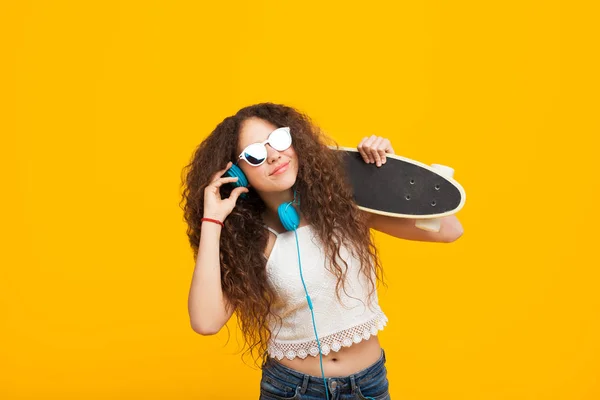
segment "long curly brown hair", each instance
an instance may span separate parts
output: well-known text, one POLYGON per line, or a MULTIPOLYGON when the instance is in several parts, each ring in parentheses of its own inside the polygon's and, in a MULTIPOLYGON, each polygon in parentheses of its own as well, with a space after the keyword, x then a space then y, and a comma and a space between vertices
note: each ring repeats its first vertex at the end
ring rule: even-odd
MULTIPOLYGON (((345 290, 345 273, 348 266, 340 254, 340 244, 344 244, 361 263, 361 269, 370 284, 369 303, 375 290, 374 274, 383 284, 383 271, 372 235, 363 214, 354 201, 352 190, 345 178, 345 171, 340 152, 330 149, 328 145, 338 146, 337 142, 323 134, 321 130, 308 116, 289 106, 270 103, 260 103, 240 109, 235 115, 225 118, 196 149, 189 164, 185 166, 182 175, 182 200, 185 220, 188 226, 187 233, 195 260, 198 254, 204 203, 204 191, 215 171, 223 168, 229 161, 236 162, 238 138, 240 128, 245 120, 252 117, 258 117, 278 127, 289 126, 293 145, 299 160, 298 171, 295 187, 300 198, 299 213, 310 222, 325 249, 331 272, 337 276, 336 294, 339 298, 340 287, 345 290)), ((272 313, 271 306, 275 299, 275 294, 267 279, 266 260, 263 255, 268 242, 268 230, 264 228, 262 215, 267 206, 251 186, 246 198, 238 198, 235 208, 225 220, 220 239, 220 262, 222 290, 229 303, 233 306, 248 349, 245 353, 256 354, 255 363, 266 357, 266 347, 271 334, 268 324, 270 317, 280 318, 272 313)), ((232 185, 223 185, 220 189, 222 198, 227 198, 233 189, 232 185)))

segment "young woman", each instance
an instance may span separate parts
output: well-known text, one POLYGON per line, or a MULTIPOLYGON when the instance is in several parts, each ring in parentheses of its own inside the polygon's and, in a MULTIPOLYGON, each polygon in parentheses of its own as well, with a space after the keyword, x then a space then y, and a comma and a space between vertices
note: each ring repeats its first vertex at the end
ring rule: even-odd
MULTIPOLYGON (((270 103, 262 103, 243 108, 234 115, 224 119, 198 147, 187 169, 183 199, 189 238, 196 262, 189 295, 189 313, 192 328, 201 335, 217 334, 235 311, 249 351, 262 359, 261 399, 390 399, 384 353, 376 334, 386 325, 387 317, 378 305, 375 281, 383 279, 378 253, 371 236, 371 228, 399 238, 450 243, 462 235, 462 227, 456 217, 445 217, 440 232, 434 233, 415 228, 414 220, 387 217, 361 211, 354 202, 351 190, 345 183, 340 155, 326 146, 337 143, 324 135, 309 117, 291 107, 270 103), (297 210, 298 219, 291 227, 280 213, 297 210), (240 183, 240 178, 226 175, 238 167, 247 182, 240 183)), ((380 166, 386 162, 385 154, 394 152, 389 140, 376 136, 363 138, 357 147, 365 161, 380 166)))

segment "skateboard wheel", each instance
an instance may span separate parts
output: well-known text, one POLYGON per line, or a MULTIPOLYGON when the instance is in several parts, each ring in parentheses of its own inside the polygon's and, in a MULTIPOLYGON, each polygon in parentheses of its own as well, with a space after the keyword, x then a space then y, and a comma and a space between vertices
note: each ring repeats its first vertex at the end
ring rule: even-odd
POLYGON ((416 221, 416 227, 420 229, 432 232, 439 232, 441 228, 441 219, 437 218, 433 219, 420 219, 416 221))
POLYGON ((454 169, 448 166, 443 165, 439 164, 431 164, 431 166, 435 171, 444 176, 451 177, 449 178, 453 177, 454 171, 454 169))

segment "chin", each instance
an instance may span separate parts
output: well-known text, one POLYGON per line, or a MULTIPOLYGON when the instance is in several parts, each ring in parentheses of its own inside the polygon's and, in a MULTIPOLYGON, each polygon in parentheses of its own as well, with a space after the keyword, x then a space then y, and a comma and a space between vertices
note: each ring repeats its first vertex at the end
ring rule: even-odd
POLYGON ((292 188, 296 181, 296 179, 294 176, 293 178, 285 179, 285 182, 283 179, 280 183, 279 181, 277 187, 277 191, 287 190, 292 188))

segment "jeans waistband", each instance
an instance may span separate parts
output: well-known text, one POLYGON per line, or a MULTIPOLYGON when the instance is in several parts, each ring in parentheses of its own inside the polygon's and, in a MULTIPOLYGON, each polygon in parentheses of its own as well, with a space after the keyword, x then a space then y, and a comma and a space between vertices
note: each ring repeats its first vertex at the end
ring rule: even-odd
MULTIPOLYGON (((315 376, 306 374, 283 365, 269 356, 263 365, 263 369, 266 370, 271 374, 285 381, 296 380, 300 383, 304 381, 310 384, 324 385, 323 376, 315 376)), ((350 385, 352 381, 359 383, 370 379, 380 373, 386 361, 385 350, 382 348, 380 357, 375 363, 368 367, 353 374, 339 377, 327 377, 324 379, 328 380, 335 379, 338 383, 342 385, 346 384, 350 385)))

